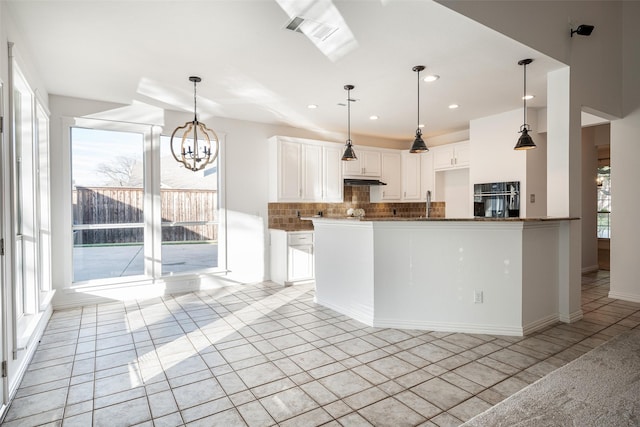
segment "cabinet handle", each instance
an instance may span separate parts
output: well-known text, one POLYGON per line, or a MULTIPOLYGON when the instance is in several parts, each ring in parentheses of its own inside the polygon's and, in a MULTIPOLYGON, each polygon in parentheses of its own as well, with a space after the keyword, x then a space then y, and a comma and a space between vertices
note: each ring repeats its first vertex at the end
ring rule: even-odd
POLYGON ((451 158, 450 161, 450 165, 453 165, 453 158, 451 158))

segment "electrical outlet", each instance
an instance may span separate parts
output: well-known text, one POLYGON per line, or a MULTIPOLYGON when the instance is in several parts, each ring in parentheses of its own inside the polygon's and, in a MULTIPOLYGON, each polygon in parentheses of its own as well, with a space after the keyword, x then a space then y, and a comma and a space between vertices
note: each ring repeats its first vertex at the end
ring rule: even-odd
POLYGON ((535 194, 530 194, 530 203, 535 203, 535 194))
POLYGON ((483 303, 483 291, 479 290, 475 290, 474 293, 474 303, 478 304, 479 303, 483 303))

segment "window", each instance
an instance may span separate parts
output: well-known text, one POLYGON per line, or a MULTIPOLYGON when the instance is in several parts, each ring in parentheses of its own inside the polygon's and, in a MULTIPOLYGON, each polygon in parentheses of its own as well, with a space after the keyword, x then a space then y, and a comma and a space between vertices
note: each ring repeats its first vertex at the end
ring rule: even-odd
POLYGON ((610 222, 611 204, 611 191, 610 170, 610 166, 598 167, 597 184, 598 191, 597 202, 597 238, 610 238, 611 236, 610 222))
POLYGON ((143 167, 144 135, 140 133, 73 127, 71 131, 73 239, 73 282, 139 275, 144 275, 144 210, 143 167))
POLYGON ((218 182, 218 164, 217 160, 202 171, 194 172, 179 166, 171 154, 169 137, 163 136, 161 140, 161 170, 160 193, 162 217, 162 274, 170 274, 214 268, 218 267, 218 207, 219 203, 218 182))
POLYGON ((96 284, 145 280, 178 275, 220 271, 223 265, 224 248, 219 244, 220 224, 220 185, 217 162, 198 172, 189 171, 179 165, 171 154, 168 137, 162 136, 150 126, 137 125, 81 119, 70 127, 72 198, 72 282, 96 284))

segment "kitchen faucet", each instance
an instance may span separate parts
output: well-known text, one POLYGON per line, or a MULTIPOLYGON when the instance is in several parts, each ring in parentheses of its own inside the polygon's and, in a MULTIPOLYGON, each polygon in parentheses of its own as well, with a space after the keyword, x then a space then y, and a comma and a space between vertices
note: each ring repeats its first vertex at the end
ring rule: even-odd
POLYGON ((431 192, 429 189, 426 193, 426 218, 430 218, 431 208, 431 192))

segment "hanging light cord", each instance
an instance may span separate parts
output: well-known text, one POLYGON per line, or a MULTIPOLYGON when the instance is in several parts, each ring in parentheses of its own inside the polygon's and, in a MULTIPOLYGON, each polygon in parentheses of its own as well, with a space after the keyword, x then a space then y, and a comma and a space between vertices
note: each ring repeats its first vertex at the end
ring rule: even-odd
POLYGON ((197 99, 196 94, 197 86, 197 82, 198 81, 194 80, 194 117, 194 121, 197 122, 197 99))
POLYGON ((417 73, 417 127, 418 131, 420 127, 420 115, 419 111, 420 101, 420 94, 419 96, 420 90, 420 70, 418 70, 417 73))
POLYGON ((351 143, 350 130, 350 105, 351 101, 350 94, 350 89, 348 89, 348 96, 347 100, 348 112, 348 143, 351 143))
POLYGON ((524 88, 523 99, 524 119, 524 123, 523 128, 527 130, 528 125, 527 124, 527 120, 526 99, 526 81, 527 83, 526 74, 527 63, 524 63, 524 82, 523 86, 524 88))

